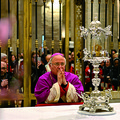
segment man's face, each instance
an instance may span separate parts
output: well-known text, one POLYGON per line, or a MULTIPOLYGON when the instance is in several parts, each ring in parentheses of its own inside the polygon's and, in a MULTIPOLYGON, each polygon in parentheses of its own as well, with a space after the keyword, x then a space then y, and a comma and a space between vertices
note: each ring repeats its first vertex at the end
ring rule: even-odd
POLYGON ((1 61, 5 62, 6 64, 7 62, 7 57, 5 56, 3 57, 2 57, 1 61))
POLYGON ((46 58, 46 60, 48 63, 51 57, 51 55, 47 55, 46 58))
POLYGON ((57 73, 59 69, 63 71, 65 71, 65 61, 64 57, 61 56, 61 55, 58 55, 54 56, 50 65, 51 71, 54 75, 57 75, 57 73))
POLYGON ((110 60, 107 60, 106 63, 106 67, 109 67, 110 65, 110 60))
POLYGON ((103 61, 99 64, 102 66, 104 66, 104 61, 103 61))
POLYGON ((117 60, 115 60, 114 65, 116 67, 118 67, 119 63, 119 61, 117 60))
POLYGON ((1 62, 1 76, 4 76, 7 71, 7 67, 5 62, 1 62))
MULTIPOLYGON (((32 57, 32 60, 33 64, 36 64, 36 54, 35 53, 32 57)), ((38 55, 37 55, 38 58, 40 56, 38 55)))
POLYGON ((13 55, 12 57, 12 61, 15 61, 15 56, 13 55))

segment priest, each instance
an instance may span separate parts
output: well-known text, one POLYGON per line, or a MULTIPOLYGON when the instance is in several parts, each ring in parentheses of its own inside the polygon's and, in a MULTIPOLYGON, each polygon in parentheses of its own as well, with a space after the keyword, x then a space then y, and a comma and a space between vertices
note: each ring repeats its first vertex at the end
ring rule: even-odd
POLYGON ((37 100, 37 104, 44 103, 55 103, 72 102, 79 102, 81 100, 76 93, 81 94, 81 92, 84 92, 84 89, 82 84, 77 75, 73 74, 74 73, 66 72, 65 70, 66 60, 63 54, 59 53, 54 53, 51 57, 49 63, 49 64, 51 71, 46 73, 39 77, 39 78, 35 87, 35 89, 34 93, 37 100))

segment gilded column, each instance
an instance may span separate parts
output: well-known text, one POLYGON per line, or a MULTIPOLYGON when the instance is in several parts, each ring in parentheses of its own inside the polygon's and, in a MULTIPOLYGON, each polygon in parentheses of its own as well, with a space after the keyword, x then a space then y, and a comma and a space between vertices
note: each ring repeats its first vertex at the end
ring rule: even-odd
POLYGON ((75 55, 74 62, 74 66, 75 70, 74 73, 78 75, 80 80, 84 80, 81 78, 83 77, 82 62, 82 57, 83 57, 82 53, 83 47, 83 43, 84 39, 81 37, 80 36, 80 26, 84 26, 85 25, 85 21, 84 17, 86 16, 84 16, 85 12, 84 13, 85 8, 84 10, 85 5, 85 1, 83 0, 84 1, 80 0, 76 0, 75 5, 74 9, 75 8, 74 12, 75 10, 74 24, 75 28, 74 33, 75 31, 74 46, 74 57, 75 55))
POLYGON ((53 55, 54 47, 54 24, 53 23, 54 23, 53 19, 54 21, 53 14, 54 14, 53 11, 53 6, 54 0, 51 0, 52 5, 52 53, 53 55))
MULTIPOLYGON (((70 5, 70 0, 66 0, 65 5, 66 3, 66 16, 65 20, 66 18, 65 27, 65 55, 66 61, 69 61, 69 5, 70 7, 69 3, 70 5)), ((66 62, 66 71, 69 71, 69 62, 66 62)))
POLYGON ((32 17, 32 0, 24 0, 24 107, 30 106, 31 104, 30 93, 31 95, 30 91, 31 87, 30 85, 31 79, 31 45, 32 29, 32 19, 31 21, 32 17))

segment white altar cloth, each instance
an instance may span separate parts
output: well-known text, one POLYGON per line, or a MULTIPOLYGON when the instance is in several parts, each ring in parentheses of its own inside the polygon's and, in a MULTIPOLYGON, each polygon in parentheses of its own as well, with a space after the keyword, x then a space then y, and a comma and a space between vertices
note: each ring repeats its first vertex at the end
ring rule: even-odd
POLYGON ((68 105, 52 106, 45 106, 33 107, 29 107, 13 108, 0 108, 0 120, 119 120, 120 118, 120 103, 110 103, 111 107, 114 107, 114 109, 116 113, 117 114, 112 115, 102 116, 92 116, 79 114, 77 113, 79 109, 79 106, 81 105, 68 105))

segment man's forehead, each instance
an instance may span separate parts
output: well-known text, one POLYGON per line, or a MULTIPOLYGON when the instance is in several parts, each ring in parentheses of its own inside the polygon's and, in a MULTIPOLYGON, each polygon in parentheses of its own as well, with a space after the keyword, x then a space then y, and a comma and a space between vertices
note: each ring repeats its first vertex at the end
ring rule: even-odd
POLYGON ((54 56, 52 60, 54 61, 55 60, 63 59, 64 61, 64 57, 60 55, 55 55, 57 56, 54 56))

